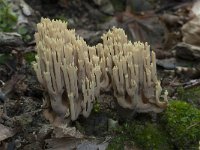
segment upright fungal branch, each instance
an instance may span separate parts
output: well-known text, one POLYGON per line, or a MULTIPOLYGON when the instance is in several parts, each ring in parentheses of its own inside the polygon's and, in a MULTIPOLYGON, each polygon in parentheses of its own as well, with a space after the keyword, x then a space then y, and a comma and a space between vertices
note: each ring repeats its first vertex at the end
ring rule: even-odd
POLYGON ((96 59, 94 49, 88 47, 83 39, 75 36, 75 31, 67 29, 67 24, 63 22, 59 21, 52 21, 48 19, 42 19, 41 23, 37 24, 38 31, 35 35, 36 43, 36 49, 38 54, 36 57, 36 62, 33 64, 38 80, 45 89, 48 96, 44 97, 48 108, 53 112, 54 119, 63 119, 67 118, 71 120, 76 120, 81 113, 83 116, 88 117, 93 107, 94 96, 98 96, 100 88, 98 84, 100 79, 100 66, 98 66, 98 59, 96 59))
MULTIPOLYGON (((158 112, 162 111, 167 105, 167 92, 164 93, 163 97, 166 97, 162 103, 160 99, 162 89, 160 85, 160 81, 157 80, 156 61, 155 53, 150 51, 150 46, 146 43, 144 44, 140 42, 136 42, 132 44, 130 41, 128 41, 123 29, 112 28, 112 30, 102 36, 103 44, 97 45, 101 52, 100 56, 103 63, 105 59, 106 60, 101 67, 107 69, 102 69, 102 73, 105 81, 109 75, 112 78, 106 83, 110 83, 113 88, 114 92, 114 96, 116 97, 119 104, 120 105, 125 108, 134 109, 138 112, 147 112, 151 111, 158 112)), ((108 84, 106 88, 110 86, 108 84)), ((101 87, 104 88, 104 86, 101 87)))
POLYGON ((94 100, 100 95, 100 91, 113 91, 114 95, 118 101, 119 105, 125 108, 133 109, 139 112, 147 112, 151 111, 158 112, 162 111, 167 105, 167 91, 163 94, 164 99, 161 103, 160 98, 162 89, 156 75, 156 62, 155 53, 150 51, 150 46, 139 42, 133 43, 127 40, 127 37, 122 29, 113 28, 113 29, 102 36, 103 43, 92 47, 88 46, 84 40, 80 37, 75 36, 75 30, 71 30, 67 29, 67 24, 61 21, 56 20, 42 19, 40 23, 37 25, 38 31, 35 35, 37 52, 36 61, 33 65, 37 76, 38 80, 44 88, 47 93, 45 99, 47 106, 53 113, 54 119, 65 119, 76 120, 81 113, 84 117, 88 117, 93 107, 94 100))

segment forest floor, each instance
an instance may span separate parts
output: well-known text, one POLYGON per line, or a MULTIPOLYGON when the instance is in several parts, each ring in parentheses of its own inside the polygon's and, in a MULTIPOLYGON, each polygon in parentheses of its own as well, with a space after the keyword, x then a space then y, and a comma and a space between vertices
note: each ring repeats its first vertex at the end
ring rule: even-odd
MULTIPOLYGON (((54 128, 43 115, 43 96, 44 90, 40 85, 31 64, 35 59, 36 52, 35 45, 34 34, 36 30, 36 24, 40 21, 41 17, 55 19, 60 19, 68 22, 68 27, 76 30, 76 34, 82 36, 90 46, 101 42, 101 35, 110 29, 114 26, 123 28, 131 41, 138 41, 147 42, 151 45, 151 49, 155 51, 157 59, 158 76, 161 81, 161 86, 169 92, 169 99, 172 101, 180 100, 186 102, 199 111, 200 107, 200 46, 200 18, 200 12, 196 7, 200 7, 200 3, 188 0, 168 0, 171 2, 165 2, 157 0, 148 1, 142 0, 125 1, 115 0, 88 0, 84 1, 78 0, 40 0, 34 1, 30 0, 22 1, 15 0, 8 5, 16 15, 18 20, 16 25, 13 25, 14 19, 9 22, 1 19, 1 9, 0 12, 0 98, 0 150, 6 149, 9 150, 19 149, 28 150, 63 150, 68 149, 89 150, 100 149, 98 150, 111 149, 142 150, 161 149, 179 149, 179 145, 175 143, 171 137, 160 131, 164 130, 162 118, 166 114, 153 114, 155 113, 141 114, 120 108, 114 101, 112 94, 104 94, 100 98, 104 105, 95 104, 95 106, 90 117, 86 119, 81 117, 76 121, 72 123, 70 127, 63 126, 54 128), (4 25, 13 26, 13 30, 4 25), (134 134, 141 134, 140 138, 134 134), (137 131, 131 128, 142 129, 137 131), (163 138, 160 134, 164 134, 163 138)), ((194 140, 182 149, 196 149, 199 136, 194 135, 194 140)), ((199 122, 190 125, 195 127, 195 133, 199 134, 200 128, 199 122)))

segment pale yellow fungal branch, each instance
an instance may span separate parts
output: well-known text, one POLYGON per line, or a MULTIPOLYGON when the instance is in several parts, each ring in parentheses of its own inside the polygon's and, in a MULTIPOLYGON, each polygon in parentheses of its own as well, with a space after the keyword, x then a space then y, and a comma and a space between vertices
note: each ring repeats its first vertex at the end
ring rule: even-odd
POLYGON ((107 84, 111 84, 114 91, 114 96, 116 97, 119 104, 120 105, 125 108, 134 109, 139 112, 147 112, 151 111, 158 112, 162 111, 167 105, 167 96, 168 94, 166 90, 163 96, 164 100, 160 101, 161 94, 162 90, 160 83, 157 78, 156 64, 156 60, 155 53, 150 51, 150 47, 147 43, 143 44, 144 43, 138 42, 132 43, 127 40, 127 37, 122 29, 113 28, 112 30, 102 36, 103 41, 103 45, 97 45, 97 49, 101 49, 100 55, 103 78, 103 83, 106 81, 106 85, 102 83, 102 89, 109 87, 107 84), (107 76, 111 77, 108 82, 107 80, 107 76))
POLYGON ((37 75, 38 80, 45 89, 48 94, 45 100, 48 105, 50 111, 52 109, 52 116, 54 116, 54 121, 67 119, 70 120, 76 120, 81 113, 83 116, 88 117, 93 107, 93 102, 100 92, 100 78, 101 72, 99 64, 99 57, 96 56, 96 51, 95 47, 88 47, 83 39, 75 36, 75 31, 67 29, 67 24, 64 22, 56 20, 57 21, 52 21, 48 19, 42 19, 41 22, 37 25, 38 31, 35 35, 36 43, 36 49, 38 54, 36 57, 36 61, 33 65, 35 71, 37 75))
POLYGON ((80 37, 75 35, 75 30, 71 30, 67 29, 67 24, 64 22, 56 20, 42 19, 40 23, 37 25, 38 31, 35 35, 37 52, 36 61, 33 66, 37 76, 38 80, 45 89, 48 95, 45 100, 48 108, 53 111, 54 120, 61 119, 76 120, 81 113, 84 117, 88 117, 92 110, 95 99, 104 91, 113 91, 114 95, 118 101, 119 105, 125 108, 133 109, 139 112, 147 112, 151 111, 158 112, 162 111, 167 105, 167 91, 164 92, 164 95, 161 95, 162 89, 157 78, 156 63, 155 53, 150 51, 150 46, 146 43, 136 42, 132 44, 127 38, 123 29, 114 28, 102 36, 103 43, 92 47, 88 46, 84 40, 80 37), (159 97, 164 97, 162 102, 159 97))

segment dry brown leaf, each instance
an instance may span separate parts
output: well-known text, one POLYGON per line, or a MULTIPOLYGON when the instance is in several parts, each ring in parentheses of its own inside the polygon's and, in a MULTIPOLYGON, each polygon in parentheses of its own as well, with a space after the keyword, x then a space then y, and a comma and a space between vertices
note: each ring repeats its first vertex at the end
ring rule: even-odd
POLYGON ((156 58, 158 59, 162 59, 169 58, 173 57, 173 53, 169 51, 165 51, 157 49, 153 51, 156 53, 156 58))
POLYGON ((192 45, 200 46, 200 41, 199 43, 200 39, 200 15, 197 16, 193 19, 188 22, 184 25, 183 25, 182 29, 183 39, 184 42, 192 45))
POLYGON ((53 132, 54 134, 53 138, 45 140, 45 148, 47 148, 47 150, 63 150, 67 149, 71 150, 75 149, 80 150, 92 150, 94 149, 105 150, 108 145, 108 143, 106 142, 101 142, 97 140, 94 138, 85 138, 83 134, 82 134, 74 127, 68 127, 64 125, 62 126, 56 127, 53 132))
POLYGON ((183 20, 182 17, 176 15, 170 14, 162 14, 164 15, 160 16, 161 21, 163 21, 167 27, 168 28, 169 28, 179 25, 183 24, 183 20))
POLYGON ((147 42, 150 44, 153 49, 161 48, 162 47, 163 35, 165 31, 165 28, 163 24, 162 24, 157 16, 151 12, 141 15, 136 15, 132 14, 125 12, 127 13, 122 13, 121 15, 117 16, 117 20, 122 23, 122 26, 124 26, 125 30, 127 33, 127 34, 132 41, 136 41, 147 42))
POLYGON ((1 95, 2 94, 3 94, 5 98, 6 98, 6 97, 14 88, 17 83, 25 78, 25 76, 23 75, 15 74, 17 75, 13 75, 11 79, 5 83, 5 84, 0 90, 0 97, 1 95))
POLYGON ((0 141, 2 141, 8 138, 13 136, 15 134, 14 130, 5 126, 1 124, 0 125, 0 141))

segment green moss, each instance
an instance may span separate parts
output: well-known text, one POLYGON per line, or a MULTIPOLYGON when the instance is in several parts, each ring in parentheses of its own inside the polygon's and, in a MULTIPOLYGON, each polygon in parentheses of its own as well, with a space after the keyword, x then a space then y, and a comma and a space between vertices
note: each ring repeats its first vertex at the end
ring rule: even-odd
POLYGON ((97 113, 100 112, 100 103, 97 101, 96 100, 93 106, 93 112, 97 113))
POLYGON ((146 125, 140 125, 142 124, 136 125, 135 126, 135 130, 134 134, 135 134, 134 138, 137 145, 144 149, 161 150, 168 150, 172 149, 171 144, 169 144, 169 140, 166 133, 161 131, 164 130, 159 126, 155 124, 149 123, 144 124, 146 125))
POLYGON ((9 54, 0 54, 0 64, 5 64, 8 60, 12 58, 13 57, 9 54))
POLYGON ((106 150, 123 150, 124 148, 124 143, 128 140, 126 136, 125 136, 119 135, 121 136, 118 136, 113 139, 112 139, 111 144, 110 142, 106 150))
POLYGON ((123 150, 124 148, 124 143, 126 143, 130 145, 134 145, 134 143, 139 147, 146 150, 146 149, 149 150, 149 149, 158 150, 162 149, 164 150, 168 150, 172 149, 172 148, 169 143, 169 139, 167 137, 165 132, 163 132, 162 128, 156 124, 148 123, 145 124, 141 122, 136 122, 134 123, 126 124, 118 129, 117 130, 118 132, 116 136, 115 134, 116 139, 115 137, 111 142, 108 147, 108 150, 112 150, 116 149, 123 150))
POLYGON ((85 134, 85 132, 84 127, 79 123, 81 122, 75 121, 75 126, 77 130, 84 134, 85 134))
POLYGON ((179 101, 172 101, 169 106, 164 115, 164 117, 166 129, 168 132, 172 141, 177 148, 180 149, 196 149, 199 141, 200 139, 200 110, 185 102, 179 101))
POLYGON ((118 0, 111 0, 111 2, 115 10, 115 12, 124 11, 125 9, 125 5, 124 1, 118 0))
POLYGON ((17 30, 17 32, 21 35, 24 42, 27 43, 25 42, 30 42, 32 39, 27 27, 25 26, 27 25, 21 25, 17 30))
POLYGON ((178 95, 178 99, 182 99, 181 100, 186 98, 185 95, 184 91, 185 93, 185 91, 183 87, 178 87, 177 90, 178 95))
POLYGON ((178 99, 189 102, 192 102, 196 106, 200 108, 200 87, 196 87, 189 89, 185 90, 183 87, 179 87, 178 89, 177 87, 178 99))
POLYGON ((68 21, 67 17, 63 14, 59 14, 61 15, 56 15, 55 18, 56 19, 66 22, 68 22, 68 21))
POLYGON ((12 12, 8 3, 4 0, 0 0, 0 31, 7 32, 13 31, 15 24, 16 26, 17 20, 17 16, 12 12))
POLYGON ((24 58, 26 61, 27 62, 29 63, 27 64, 31 64, 34 60, 35 62, 35 57, 36 53, 34 52, 29 52, 24 54, 24 58))
POLYGON ((119 128, 115 129, 114 134, 115 134, 114 137, 109 144, 107 148, 107 150, 123 150, 124 148, 124 143, 126 142, 130 142, 133 141, 129 139, 133 136, 129 136, 126 134, 128 127, 122 126, 124 127, 120 126, 119 128))

